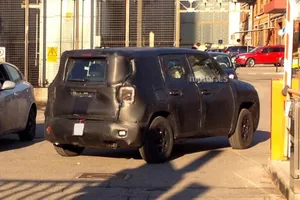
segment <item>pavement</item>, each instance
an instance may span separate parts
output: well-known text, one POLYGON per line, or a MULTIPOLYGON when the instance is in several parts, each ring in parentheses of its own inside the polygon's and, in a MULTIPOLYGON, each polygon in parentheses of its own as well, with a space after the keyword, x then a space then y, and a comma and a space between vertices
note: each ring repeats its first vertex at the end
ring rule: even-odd
POLYGON ((251 148, 244 150, 233 150, 229 145, 227 137, 218 137, 187 141, 176 145, 170 161, 162 164, 152 165, 145 164, 136 150, 128 149, 119 149, 115 150, 105 149, 88 149, 79 157, 62 157, 57 154, 50 143, 43 139, 43 108, 39 109, 37 118, 38 124, 37 135, 33 142, 19 142, 15 135, 6 136, 0 139, 0 200, 10 199, 14 200, 21 199, 39 200, 46 199, 126 199, 131 200, 172 199, 231 200, 283 200, 284 198, 277 186, 273 181, 269 170, 270 144, 270 79, 283 76, 272 71, 275 67, 269 69, 260 67, 250 69, 244 68, 237 69, 240 79, 252 83, 256 88, 259 94, 261 103, 261 118, 258 129, 254 136, 254 140, 251 148))

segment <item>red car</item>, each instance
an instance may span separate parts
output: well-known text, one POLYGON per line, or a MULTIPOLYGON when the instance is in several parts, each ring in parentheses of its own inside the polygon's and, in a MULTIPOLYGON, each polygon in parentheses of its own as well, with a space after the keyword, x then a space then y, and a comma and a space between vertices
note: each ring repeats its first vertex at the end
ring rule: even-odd
POLYGON ((238 54, 235 59, 235 63, 236 63, 242 66, 252 67, 256 64, 273 64, 276 66, 283 66, 284 62, 284 46, 282 45, 277 45, 275 46, 266 46, 258 47, 247 53, 238 54))

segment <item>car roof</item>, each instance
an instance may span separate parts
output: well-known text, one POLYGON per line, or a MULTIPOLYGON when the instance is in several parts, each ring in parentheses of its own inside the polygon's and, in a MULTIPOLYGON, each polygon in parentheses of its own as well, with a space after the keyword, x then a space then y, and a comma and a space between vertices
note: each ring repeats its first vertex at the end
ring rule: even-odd
POLYGON ((268 45, 264 46, 260 46, 264 48, 269 47, 286 47, 283 45, 268 45))
POLYGON ((229 55, 223 52, 206 52, 210 55, 222 55, 230 57, 229 56, 229 55))
POLYGON ((117 48, 113 47, 115 48, 99 48, 91 49, 75 50, 71 50, 64 52, 67 54, 74 54, 78 55, 88 53, 94 53, 92 52, 99 53, 116 53, 127 56, 135 56, 142 53, 142 54, 147 53, 150 55, 158 55, 167 54, 186 53, 199 53, 206 54, 206 52, 188 48, 167 47, 158 48, 144 47, 121 47, 117 48))

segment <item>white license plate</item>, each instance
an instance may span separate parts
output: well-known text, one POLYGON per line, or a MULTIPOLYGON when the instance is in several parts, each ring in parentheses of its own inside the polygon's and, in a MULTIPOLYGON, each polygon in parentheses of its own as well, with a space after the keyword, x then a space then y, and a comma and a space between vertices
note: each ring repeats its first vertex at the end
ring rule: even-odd
POLYGON ((84 124, 82 123, 75 123, 74 126, 73 135, 76 136, 83 136, 84 126, 84 124))

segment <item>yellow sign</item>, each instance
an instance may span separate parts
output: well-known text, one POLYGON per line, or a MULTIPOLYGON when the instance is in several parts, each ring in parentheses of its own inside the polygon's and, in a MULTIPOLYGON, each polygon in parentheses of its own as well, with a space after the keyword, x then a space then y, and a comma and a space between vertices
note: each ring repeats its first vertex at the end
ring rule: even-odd
POLYGON ((69 12, 66 13, 66 18, 72 18, 73 17, 73 13, 69 12))
POLYGON ((58 53, 58 48, 56 47, 48 47, 47 60, 49 62, 57 62, 58 58, 57 51, 58 53))

